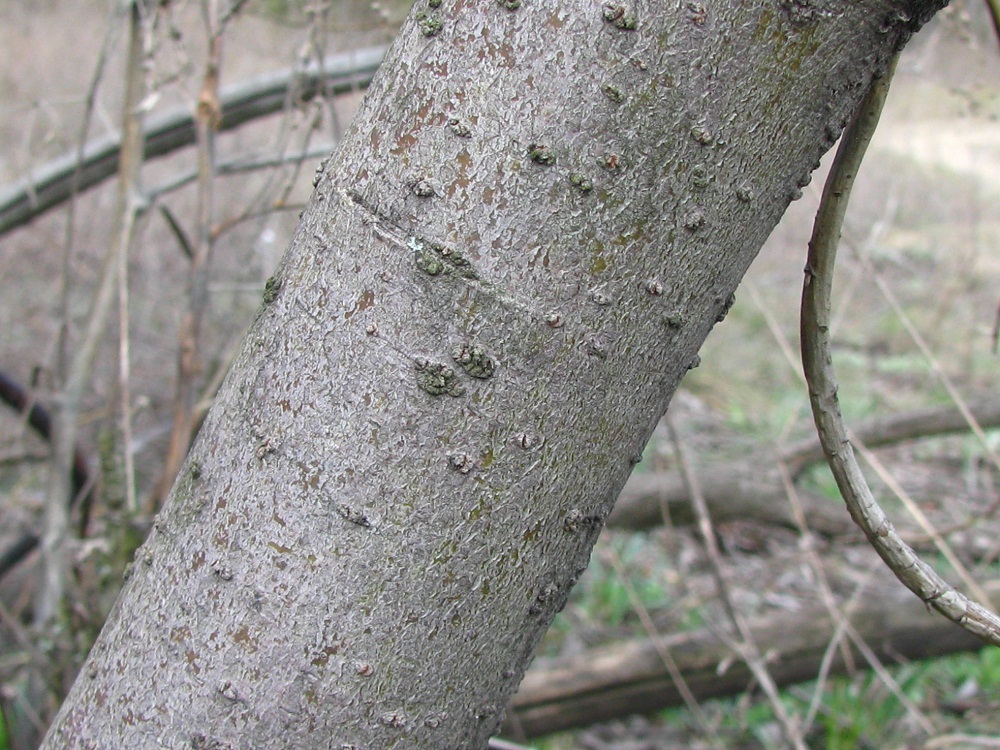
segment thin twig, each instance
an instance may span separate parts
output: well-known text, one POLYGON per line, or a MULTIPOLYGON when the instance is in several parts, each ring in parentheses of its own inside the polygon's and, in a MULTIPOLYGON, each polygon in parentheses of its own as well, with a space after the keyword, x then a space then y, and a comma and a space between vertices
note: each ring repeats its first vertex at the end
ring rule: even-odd
POLYGON ((839 648, 849 673, 854 671, 853 654, 844 642, 845 636, 850 639, 871 667, 898 699, 914 720, 929 734, 934 732, 934 726, 922 711, 907 698, 895 680, 878 657, 849 621, 871 579, 871 571, 857 586, 842 611, 837 606, 822 565, 812 543, 813 537, 804 524, 805 518, 787 467, 781 464, 782 478, 800 530, 802 541, 817 579, 817 584, 823 603, 835 626, 835 630, 822 660, 816 679, 817 683, 803 725, 803 732, 808 732, 819 709, 823 689, 832 664, 835 651, 839 648))
POLYGON ((126 84, 126 103, 128 107, 123 133, 125 142, 129 146, 127 155, 123 150, 122 177, 126 194, 125 203, 122 207, 125 212, 122 230, 122 251, 117 253, 118 311, 119 318, 118 373, 119 417, 122 436, 125 501, 128 512, 134 515, 138 510, 134 456, 131 450, 132 432, 130 326, 128 272, 128 250, 136 233, 136 223, 145 203, 141 183, 142 152, 144 139, 141 106, 146 90, 146 66, 141 63, 147 58, 148 45, 146 36, 149 23, 146 6, 140 2, 135 2, 130 31, 131 37, 126 84))
MULTIPOLYGON (((336 144, 325 143, 293 153, 283 154, 279 153, 273 156, 264 156, 250 160, 243 156, 227 161, 219 161, 216 166, 216 175, 221 176, 235 175, 260 170, 270 170, 278 167, 320 158, 329 154, 334 150, 336 144)), ((197 180, 198 174, 195 169, 170 178, 168 181, 145 191, 150 201, 154 202, 164 195, 171 193, 197 180)))
POLYGON ((967 750, 970 748, 1000 748, 1000 738, 993 736, 982 736, 966 734, 948 734, 946 735, 941 735, 927 742, 923 746, 924 750, 939 750, 942 748, 959 747, 967 750))
POLYGON ((797 720, 789 714, 781 700, 777 686, 766 668, 766 661, 756 644, 752 632, 734 605, 728 586, 724 578, 720 552, 705 499, 691 461, 669 414, 666 421, 698 522, 698 526, 711 566, 719 597, 739 637, 739 641, 729 638, 735 651, 746 664, 764 692, 789 744, 799 750, 806 750, 806 744, 797 720))
POLYGON ((921 727, 927 734, 931 734, 936 730, 929 719, 905 693, 895 679, 885 667, 871 648, 850 623, 847 623, 847 633, 855 647, 860 651, 880 679, 890 690, 907 712, 921 727))
POLYGON ((71 283, 73 276, 73 246, 75 234, 76 198, 80 191, 86 151, 88 134, 95 110, 98 90, 104 78, 104 73, 108 58, 113 47, 116 25, 112 21, 118 11, 113 9, 105 25, 105 35, 85 99, 84 113, 81 121, 73 167, 70 180, 64 237, 64 250, 60 271, 58 299, 60 324, 56 371, 60 377, 65 374, 68 361, 69 301, 71 283))
MULTIPOLYGON (((73 273, 76 207, 76 199, 80 191, 88 134, 108 59, 114 46, 116 25, 113 21, 120 11, 112 8, 105 27, 105 34, 87 93, 71 172, 69 176, 68 200, 62 257, 56 295, 58 325, 53 384, 62 391, 52 404, 53 417, 46 434, 51 446, 50 471, 46 488, 46 509, 41 536, 25 535, 4 554, 4 563, 13 566, 45 539, 42 556, 43 581, 38 590, 38 597, 45 596, 46 581, 57 586, 51 601, 62 601, 62 588, 58 581, 66 564, 60 549, 68 532, 69 514, 76 492, 69 489, 75 487, 76 459, 76 423, 82 395, 82 384, 73 379, 78 363, 70 357, 69 350, 71 320, 70 307, 73 273), (37 544, 30 544, 33 536, 37 544), (65 505, 62 511, 57 505, 65 505)), ((93 497, 88 493, 83 499, 81 529, 85 529, 93 497)), ((54 613, 44 613, 44 620, 54 613)))
POLYGON ((829 326, 831 286, 837 247, 852 186, 865 151, 875 130, 898 56, 883 77, 874 81, 862 104, 857 117, 845 134, 824 190, 810 243, 803 290, 801 332, 802 355, 814 417, 831 469, 852 516, 882 558, 898 578, 925 602, 978 637, 1000 646, 1000 619, 988 609, 960 594, 907 546, 877 503, 858 466, 840 412, 830 350, 829 326))
POLYGON ((222 63, 223 36, 226 24, 238 8, 239 2, 220 15, 217 0, 202 0, 202 15, 208 39, 208 51, 195 113, 196 140, 198 159, 198 210, 196 239, 191 246, 192 254, 189 274, 188 307, 183 316, 180 328, 177 378, 172 429, 161 473, 146 510, 153 512, 169 491, 187 453, 194 430, 195 381, 201 371, 201 331, 208 304, 208 280, 215 241, 212 229, 214 219, 216 166, 215 161, 217 131, 221 123, 222 113, 219 92, 222 63))
POLYGON ((192 244, 185 231, 171 210, 165 205, 161 204, 158 206, 161 216, 165 219, 183 254, 191 261, 194 257, 194 251, 192 248, 192 244))
POLYGON ((783 356, 795 374, 801 379, 801 364, 799 359, 796 355, 788 338, 781 329, 780 325, 771 308, 765 304, 756 285, 751 280, 747 280, 744 285, 750 296, 751 300, 764 319, 770 333, 777 344, 783 356))
POLYGON ((703 735, 718 747, 723 747, 721 740, 709 721, 700 704, 692 692, 651 617, 628 578, 620 558, 614 550, 610 548, 607 551, 607 556, 620 582, 625 589, 631 605, 636 612, 652 644, 672 681, 676 687, 688 710, 693 716, 703 735))
MULTIPOLYGON (((812 699, 802 722, 802 732, 808 733, 816 716, 828 675, 833 664, 834 654, 839 650, 849 673, 854 672, 855 666, 852 651, 843 643, 843 635, 848 615, 838 607, 823 566, 815 547, 815 537, 808 527, 802 504, 790 473, 786 465, 779 461, 779 470, 784 488, 800 534, 800 547, 804 550, 815 576, 821 601, 835 625, 835 629, 821 662, 812 699)), ((857 586, 851 601, 856 600, 867 583, 867 579, 857 586)))
POLYGON ((998 345, 1000 345, 1000 304, 998 304, 997 310, 995 316, 991 335, 992 347, 992 352, 995 356, 998 352, 998 345))
POLYGON ((989 602, 989 596, 975 580, 950 546, 915 502, 887 468, 854 434, 848 431, 848 435, 861 456, 900 501, 910 514, 917 522, 954 570, 962 581, 980 602, 989 602))
MULTIPOLYGON (((350 93, 369 84, 385 52, 386 47, 372 47, 334 55, 323 62, 326 77, 321 82, 317 65, 280 71, 231 87, 221 94, 222 131, 232 130, 245 123, 281 110, 286 106, 289 88, 294 86, 300 99, 307 100, 315 95, 319 86, 326 86, 334 94, 350 93)), ((0 189, 0 235, 24 225, 74 194, 94 186, 116 174, 121 148, 120 135, 112 134, 86 142, 81 160, 76 152, 60 157, 32 170, 32 178, 0 189)), ((196 139, 194 122, 189 108, 185 107, 150 120, 143 152, 147 160, 193 144, 196 139)))
MULTIPOLYGON (((128 86, 123 107, 123 133, 116 217, 117 227, 106 257, 85 330, 66 374, 65 384, 55 409, 54 463, 49 480, 41 546, 42 556, 42 573, 36 597, 34 616, 38 624, 48 624, 55 618, 63 601, 67 563, 64 546, 68 530, 68 514, 65 502, 68 491, 73 448, 75 444, 77 414, 115 296, 119 255, 126 253, 132 239, 135 217, 140 199, 134 192, 142 162, 142 139, 141 116, 138 105, 142 99, 141 86, 128 86)), ((131 19, 127 71, 137 71, 141 81, 142 37, 139 9, 131 2, 127 10, 131 19)))
POLYGON ((955 404, 969 428, 977 438, 985 454, 996 467, 1000 470, 1000 457, 964 399, 958 391, 925 340, 904 310, 892 290, 866 254, 856 251, 857 256, 917 347, 928 363, 932 371, 955 404))
MULTIPOLYGON (((305 136, 298 150, 300 153, 308 151, 311 138, 318 126, 318 109, 310 113, 306 110, 310 103, 302 99, 300 89, 290 84, 286 91, 284 106, 285 113, 279 131, 274 140, 273 152, 280 158, 286 156, 292 147, 292 138, 300 125, 294 116, 298 113, 306 118, 305 136)), ((301 160, 290 159, 291 171, 275 170, 271 171, 257 193, 249 199, 241 215, 230 223, 236 223, 251 215, 286 203, 297 181, 303 165, 301 160)), ((325 84, 317 89, 316 96, 322 96, 325 89, 325 84)), ((321 71, 326 63, 324 59, 318 63, 321 71)), ((325 79, 321 73, 320 80, 325 79)))

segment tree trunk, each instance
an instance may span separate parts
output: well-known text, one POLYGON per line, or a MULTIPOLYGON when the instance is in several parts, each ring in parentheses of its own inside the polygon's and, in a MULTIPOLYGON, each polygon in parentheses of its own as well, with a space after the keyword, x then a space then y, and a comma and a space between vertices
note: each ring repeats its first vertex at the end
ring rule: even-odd
POLYGON ((316 190, 218 400, 88 662, 48 735, 44 748, 483 748, 547 626, 587 561, 593 541, 653 427, 758 249, 890 56, 940 3, 831 0, 693 3, 420 0, 404 25, 342 147, 319 171, 316 190))

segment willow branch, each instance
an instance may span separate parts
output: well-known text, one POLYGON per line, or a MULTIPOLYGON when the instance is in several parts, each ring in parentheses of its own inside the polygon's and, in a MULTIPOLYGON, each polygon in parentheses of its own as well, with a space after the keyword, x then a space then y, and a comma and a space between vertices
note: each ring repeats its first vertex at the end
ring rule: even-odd
POLYGON ((855 178, 877 124, 895 65, 895 59, 886 74, 873 82, 855 120, 845 134, 826 184, 814 226, 805 273, 801 314, 801 341, 803 361, 815 423, 829 464, 852 517, 861 528, 874 548, 901 582, 926 603, 973 634, 995 645, 1000 645, 1000 619, 990 610, 960 593, 940 576, 905 543, 876 501, 856 461, 840 411, 830 348, 829 336, 832 280, 841 229, 855 178))

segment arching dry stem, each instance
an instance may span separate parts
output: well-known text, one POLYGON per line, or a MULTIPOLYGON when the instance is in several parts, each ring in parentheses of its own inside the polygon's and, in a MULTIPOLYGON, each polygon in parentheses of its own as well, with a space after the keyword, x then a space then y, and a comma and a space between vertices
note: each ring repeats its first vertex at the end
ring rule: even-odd
POLYGON ((871 544, 897 577, 926 603, 973 634, 995 645, 1000 645, 1000 618, 987 608, 963 595, 942 578, 905 543, 876 501, 856 461, 839 408, 829 340, 830 295, 837 248, 853 182, 877 124, 895 66, 895 59, 886 74, 874 81, 854 121, 845 133, 826 184, 814 226, 805 273, 801 314, 801 342, 803 363, 815 422, 829 464, 852 517, 865 533, 871 544))

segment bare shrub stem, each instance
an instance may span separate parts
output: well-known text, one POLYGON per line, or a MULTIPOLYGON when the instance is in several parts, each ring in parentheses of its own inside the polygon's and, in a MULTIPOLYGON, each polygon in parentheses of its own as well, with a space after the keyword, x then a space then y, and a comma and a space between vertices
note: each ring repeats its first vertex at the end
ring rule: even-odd
POLYGON ((840 410, 830 348, 830 303, 833 271, 844 218, 855 178, 877 124, 898 56, 893 61, 885 75, 874 81, 854 121, 845 133, 826 184, 814 226, 805 273, 801 314, 801 341, 803 361, 815 423, 829 464, 852 517, 861 528, 874 548, 898 578, 925 602, 975 635, 995 645, 1000 645, 1000 619, 985 606, 967 598, 942 578, 905 543, 876 501, 857 463, 840 410))

